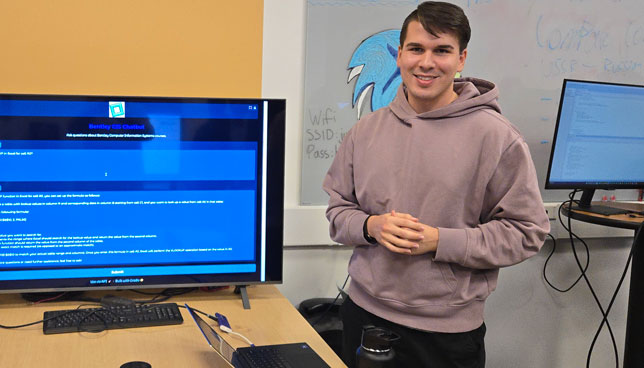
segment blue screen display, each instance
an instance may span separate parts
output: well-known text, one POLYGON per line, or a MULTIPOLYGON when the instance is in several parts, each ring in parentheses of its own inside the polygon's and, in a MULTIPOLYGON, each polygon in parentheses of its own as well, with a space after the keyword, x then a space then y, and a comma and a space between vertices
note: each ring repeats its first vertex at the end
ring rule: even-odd
POLYGON ((60 96, 0 95, 0 291, 16 289, 27 290, 101 287, 212 284, 266 281, 266 201, 268 118, 268 102, 260 100, 238 100, 60 96))

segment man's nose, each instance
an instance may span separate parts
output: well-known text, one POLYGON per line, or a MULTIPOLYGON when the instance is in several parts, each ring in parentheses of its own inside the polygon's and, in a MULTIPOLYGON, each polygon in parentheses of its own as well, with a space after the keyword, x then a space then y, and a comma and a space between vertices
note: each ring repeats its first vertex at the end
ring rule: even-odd
POLYGON ((419 66, 424 69, 430 69, 434 67, 435 65, 434 57, 431 52, 425 52, 421 57, 421 59, 419 63, 419 66))

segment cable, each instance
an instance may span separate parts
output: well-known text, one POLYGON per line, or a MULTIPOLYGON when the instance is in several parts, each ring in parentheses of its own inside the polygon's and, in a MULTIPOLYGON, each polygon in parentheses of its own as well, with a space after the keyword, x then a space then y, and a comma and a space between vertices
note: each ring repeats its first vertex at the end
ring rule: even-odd
MULTIPOLYGON (((612 296, 606 311, 606 316, 602 320, 593 339, 590 349, 591 352, 602 328, 604 323, 608 324, 607 316, 608 316, 618 293, 624 280, 628 270, 630 262, 632 261, 632 258, 634 249, 634 245, 631 245, 631 247, 624 270, 621 276, 616 289, 612 296)), ((619 362, 615 342, 613 339, 613 343, 616 355, 617 367, 619 367, 619 362)), ((590 351, 589 353, 589 361, 590 359, 590 351)))
MULTIPOLYGON (((174 296, 186 294, 197 289, 195 288, 170 288, 164 290, 159 293, 151 293, 133 289, 132 292, 145 295, 151 295, 155 296, 151 300, 137 301, 133 301, 133 303, 140 304, 146 304, 159 303, 169 299, 174 296)), ((47 302, 52 302, 62 298, 68 296, 69 292, 64 292, 53 296, 49 296, 43 299, 38 298, 35 296, 29 300, 34 305, 47 302)), ((19 325, 4 325, 0 324, 0 329, 14 329, 26 327, 42 323, 60 317, 65 314, 63 314, 57 316, 28 323, 19 325)), ((67 299, 65 300, 85 301, 100 304, 107 300, 101 299, 89 298, 76 295, 72 295, 73 299, 67 299)), ((87 305, 86 304, 77 306, 76 310, 69 310, 66 314, 75 312, 82 309, 80 308, 87 305)), ((203 314, 216 321, 216 317, 210 315, 206 313, 193 309, 198 312, 203 314)), ((88 332, 102 332, 100 331, 85 331, 88 332)))
MULTIPOLYGON (((557 244, 556 239, 552 234, 546 234, 551 238, 553 242, 553 247, 544 264, 543 271, 543 277, 545 281, 550 287, 559 292, 564 293, 569 291, 584 277, 580 274, 578 278, 566 289, 561 289, 555 286, 548 280, 546 272, 547 267, 548 263, 555 252, 557 244)), ((585 268, 581 271, 584 272, 587 270, 589 263, 589 254, 588 247, 586 247, 587 258, 585 268)))
MULTIPOLYGON (((337 295, 333 301, 327 308, 320 316, 316 321, 311 323, 312 328, 313 327, 318 323, 324 319, 324 318, 332 308, 335 304, 336 302, 339 298, 342 293, 342 291, 339 291, 337 295)), ((349 275, 347 275, 341 288, 343 291, 349 279, 349 275)))
MULTIPOLYGON (((217 321, 217 318, 214 316, 202 311, 195 308, 191 306, 190 309, 207 317, 216 321, 217 321)), ((178 303, 178 307, 186 309, 185 305, 179 305, 178 303)))
POLYGON ((31 326, 34 325, 45 322, 46 321, 53 318, 49 318, 49 319, 38 320, 38 321, 33 322, 20 325, 1 325, 0 323, 0 328, 5 329, 14 329, 31 326))
POLYGON ((43 292, 25 293, 21 293, 21 297, 33 305, 43 303, 59 301, 82 301, 97 302, 100 300, 93 298, 83 296, 84 292, 82 291, 66 291, 64 292, 43 292))
MULTIPOLYGON (((218 313, 214 316, 205 312, 204 312, 192 307, 189 308, 194 311, 203 315, 217 322, 220 329, 221 330, 227 333, 232 334, 241 338, 247 342, 251 347, 255 345, 247 338, 243 335, 237 332, 233 331, 229 325, 225 325, 220 321, 222 321, 221 317, 217 317, 218 313)), ((183 305, 177 305, 181 308, 187 308, 183 305)), ((225 322, 227 324, 227 318, 225 322)), ((222 315, 218 315, 223 317, 225 319, 222 315)))
MULTIPOLYGON (((577 254, 574 242, 574 237, 581 241, 588 250, 587 244, 578 236, 572 231, 572 225, 571 216, 567 216, 568 222, 567 228, 561 219, 561 208, 560 206, 559 219, 564 229, 568 232, 574 257, 578 267, 581 271, 581 275, 586 283, 602 315, 602 321, 599 328, 596 333, 589 349, 586 363, 586 367, 589 368, 594 345, 601 330, 605 322, 608 329, 613 347, 615 359, 616 368, 619 368, 619 354, 618 354, 616 341, 610 323, 607 318, 615 297, 623 279, 621 279, 609 305, 609 309, 605 312, 598 298, 594 289, 591 284, 581 263, 577 254)), ((572 204, 575 202, 574 197, 578 190, 574 190, 569 196, 569 201, 567 201, 569 210, 572 210, 572 204)))
POLYGON ((44 319, 24 324, 18 325, 1 325, 0 323, 0 328, 3 329, 14 329, 26 327, 46 322, 47 321, 58 318, 64 315, 74 313, 84 305, 80 305, 74 310, 70 310, 62 314, 44 319))
POLYGON ((146 292, 139 290, 135 289, 131 289, 132 292, 144 295, 148 295, 153 296, 151 299, 142 301, 136 301, 137 304, 143 304, 160 303, 168 300, 175 296, 182 295, 192 292, 197 290, 197 288, 169 288, 165 289, 158 293, 154 293, 146 292))
POLYGON ((235 335, 241 338, 247 342, 250 346, 254 346, 254 344, 247 338, 241 334, 234 331, 229 327, 221 325, 219 325, 220 330, 221 330, 227 333, 235 335))
MULTIPOLYGON (((582 242, 586 249, 588 249, 587 244, 578 236, 572 231, 572 225, 571 216, 567 216, 567 227, 560 218, 560 222, 569 235, 571 246, 576 263, 581 271, 581 275, 586 283, 602 315, 602 322, 605 321, 609 332, 615 355, 616 368, 619 368, 619 356, 617 350, 616 342, 612 328, 607 318, 607 314, 604 310, 591 283, 590 282, 579 260, 574 242, 574 238, 576 238, 582 242)), ((586 367, 589 368, 594 344, 596 339, 597 333, 589 349, 587 358, 586 367)), ((575 190, 569 195, 568 208, 572 209, 572 204, 575 202, 574 197, 579 190, 575 190)), ((561 210, 558 215, 561 216, 561 210)))
POLYGON ((61 299, 65 300, 64 299, 64 297, 68 294, 64 292, 61 293, 54 296, 46 297, 42 299, 36 300, 33 301, 32 305, 43 303, 55 301, 61 299))
MULTIPOLYGON (((102 305, 99 309, 89 310, 85 313, 82 319, 78 320, 76 328, 78 332, 99 333, 103 332, 107 330, 107 323, 104 317, 98 312, 102 311, 114 314, 111 310, 108 309, 103 306, 102 305), (98 319, 103 323, 103 328, 93 330, 89 329, 82 328, 83 322, 90 318, 90 317, 94 316, 98 319)), ((89 305, 79 305, 75 311, 84 311, 81 307, 89 305)), ((58 318, 61 316, 57 316, 58 318)))

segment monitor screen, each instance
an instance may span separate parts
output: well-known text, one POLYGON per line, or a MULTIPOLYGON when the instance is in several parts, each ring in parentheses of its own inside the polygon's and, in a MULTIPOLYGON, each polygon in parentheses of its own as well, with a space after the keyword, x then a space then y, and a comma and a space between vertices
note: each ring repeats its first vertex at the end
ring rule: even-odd
POLYGON ((644 86, 573 80, 564 80, 562 90, 546 183, 546 189, 597 189, 640 188, 644 187, 644 166, 641 161, 644 156, 644 86))
POLYGON ((0 292, 22 292, 99 289, 119 289, 253 284, 282 282, 282 274, 285 101, 266 99, 228 99, 0 94, 0 292))

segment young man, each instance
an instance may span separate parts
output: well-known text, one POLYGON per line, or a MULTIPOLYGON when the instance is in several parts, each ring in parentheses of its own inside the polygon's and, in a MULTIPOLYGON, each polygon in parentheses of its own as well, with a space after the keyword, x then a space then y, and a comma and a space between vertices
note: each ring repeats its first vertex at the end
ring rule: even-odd
POLYGON ((516 264, 537 253, 549 231, 549 223, 541 199, 534 167, 525 141, 516 128, 502 116, 497 102, 498 91, 493 83, 473 78, 453 79, 464 67, 470 35, 469 21, 460 7, 444 2, 424 2, 403 23, 397 62, 403 82, 392 104, 363 117, 347 134, 322 185, 330 197, 327 213, 331 236, 335 241, 356 246, 348 266, 352 279, 348 299, 341 308, 344 327, 343 358, 349 366, 355 365, 355 352, 360 344, 362 326, 370 324, 389 329, 402 337, 394 346, 399 367, 485 367, 483 309, 486 298, 495 289, 499 268, 516 264))

